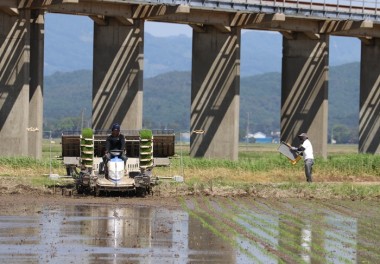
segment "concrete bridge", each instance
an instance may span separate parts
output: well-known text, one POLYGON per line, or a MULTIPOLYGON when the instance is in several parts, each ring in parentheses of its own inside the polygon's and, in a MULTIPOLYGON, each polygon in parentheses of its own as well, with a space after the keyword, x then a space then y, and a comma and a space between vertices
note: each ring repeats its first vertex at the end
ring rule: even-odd
POLYGON ((278 0, 223 0, 219 1, 199 0, 186 1, 166 0, 147 1, 131 0, 0 0, 0 156, 24 156, 41 157, 43 112, 44 13, 62 13, 88 16, 94 21, 93 98, 93 129, 108 129, 113 122, 120 122, 123 129, 140 129, 142 125, 144 42, 144 21, 153 21, 188 24, 193 30, 191 104, 191 156, 196 157, 204 156, 236 160, 238 156, 240 67, 240 29, 252 29, 278 31, 283 35, 282 88, 281 101, 281 139, 296 144, 296 135, 306 131, 312 140, 316 154, 327 158, 328 74, 329 35, 356 37, 361 40, 359 152, 366 153, 380 153, 380 27, 379 4, 377 0, 367 1, 330 1, 322 0, 312 1, 278 0))

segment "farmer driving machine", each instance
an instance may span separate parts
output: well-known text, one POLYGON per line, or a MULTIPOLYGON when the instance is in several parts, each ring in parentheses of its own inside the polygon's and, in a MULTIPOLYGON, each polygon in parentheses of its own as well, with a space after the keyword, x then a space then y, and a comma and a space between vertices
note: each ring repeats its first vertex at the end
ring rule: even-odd
POLYGON ((158 183, 157 177, 152 177, 152 170, 154 166, 163 165, 170 165, 169 157, 174 155, 174 147, 175 135, 169 130, 158 130, 153 132, 152 130, 143 130, 123 131, 125 133, 127 158, 126 162, 119 158, 122 150, 115 150, 111 151, 112 158, 105 165, 103 159, 105 148, 106 134, 101 132, 93 133, 93 129, 87 128, 82 130, 81 135, 71 135, 66 133, 62 135, 62 156, 68 175, 71 175, 75 180, 76 191, 80 194, 88 194, 92 193, 96 196, 106 193, 115 192, 135 194, 142 197, 152 192, 152 187, 158 183), (77 146, 79 151, 74 150, 77 146))

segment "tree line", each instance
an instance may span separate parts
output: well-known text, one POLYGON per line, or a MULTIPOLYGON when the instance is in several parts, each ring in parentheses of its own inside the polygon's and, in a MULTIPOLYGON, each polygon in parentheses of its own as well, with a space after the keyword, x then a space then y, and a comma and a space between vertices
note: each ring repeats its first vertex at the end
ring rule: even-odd
MULTIPOLYGON (((53 131, 53 136, 59 137, 63 131, 78 131, 84 127, 91 127, 92 95, 92 72, 87 70, 64 73, 56 73, 45 77, 44 86, 44 130, 53 131)), ((173 129, 177 131, 190 131, 190 106, 191 72, 171 72, 144 79, 143 124, 144 128, 155 129, 173 129)), ((239 128, 241 141, 243 140, 247 132, 254 133, 259 131, 268 135, 272 132, 280 131, 281 83, 281 74, 276 72, 240 78, 240 117, 239 128)), ((351 63, 329 68, 329 114, 328 125, 329 139, 333 139, 337 143, 358 143, 359 91, 359 63, 351 63)))

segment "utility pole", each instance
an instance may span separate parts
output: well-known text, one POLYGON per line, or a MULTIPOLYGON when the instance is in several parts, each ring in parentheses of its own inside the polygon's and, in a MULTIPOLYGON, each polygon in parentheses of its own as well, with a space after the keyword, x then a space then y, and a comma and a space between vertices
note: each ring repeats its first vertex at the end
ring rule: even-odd
POLYGON ((247 112, 247 118, 246 133, 246 142, 247 146, 249 142, 248 134, 249 136, 249 125, 250 121, 249 112, 247 112))
POLYGON ((80 126, 82 132, 83 129, 83 125, 84 119, 85 108, 82 108, 81 119, 81 128, 80 126))

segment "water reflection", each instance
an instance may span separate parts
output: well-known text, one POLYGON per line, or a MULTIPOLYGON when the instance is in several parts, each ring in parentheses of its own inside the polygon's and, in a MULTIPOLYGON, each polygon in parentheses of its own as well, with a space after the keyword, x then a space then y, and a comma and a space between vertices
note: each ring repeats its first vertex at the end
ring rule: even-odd
POLYGON ((246 248, 245 252, 240 250, 238 253, 238 258, 243 260, 243 263, 277 263, 281 262, 312 263, 356 263, 357 246, 356 241, 356 235, 358 230, 356 229, 357 219, 334 212, 325 211, 321 215, 316 208, 313 214, 301 207, 299 208, 293 208, 293 213, 286 208, 271 210, 261 208, 257 208, 248 212, 245 207, 243 214, 234 217, 237 224, 243 226, 248 233, 244 237, 238 236, 236 239, 246 248))
POLYGON ((177 254, 185 251, 183 241, 187 241, 188 235, 188 225, 188 215, 180 210, 161 209, 146 207, 132 207, 122 208, 115 206, 75 206, 71 207, 65 207, 58 215, 52 214, 52 209, 44 209, 44 215, 50 215, 50 219, 42 217, 43 232, 50 234, 49 244, 58 244, 61 237, 69 241, 60 243, 60 249, 52 259, 57 260, 63 259, 76 261, 79 254, 82 263, 125 263, 126 259, 130 263, 150 263, 154 255, 163 263, 169 260, 186 258, 186 254, 177 254), (54 221, 54 229, 44 228, 54 221), (71 258, 69 252, 74 252, 75 256, 71 258))
POLYGON ((380 211, 372 209, 377 207, 376 202, 352 202, 336 201, 332 203, 328 201, 315 201, 291 200, 284 202, 269 200, 250 200, 221 199, 208 202, 200 201, 193 201, 189 203, 189 208, 196 212, 198 217, 204 222, 218 228, 214 233, 218 234, 219 230, 225 230, 224 234, 220 236, 236 249, 235 257, 230 259, 232 263, 364 263, 377 263, 380 256, 380 233, 379 229, 380 221, 380 211))
MULTIPOLYGON (((190 237, 188 239, 189 260, 193 263, 205 263, 209 262, 218 263, 235 263, 235 253, 233 248, 229 242, 224 240, 222 232, 217 232, 212 227, 218 224, 211 219, 207 219, 209 220, 206 227, 204 222, 199 221, 199 218, 190 217, 188 226, 189 230, 190 237)), ((205 214, 204 217, 208 217, 205 214)))
POLYGON ((294 205, 263 202, 246 203, 216 200, 209 204, 216 210, 200 206, 194 206, 194 200, 188 203, 190 211, 143 206, 136 207, 113 205, 78 205, 34 207, 33 212, 29 215, 21 212, 0 216, 0 263, 225 263, 341 263, 376 262, 380 254, 379 245, 379 214, 375 213, 368 216, 363 213, 347 214, 341 209, 348 207, 337 205, 334 209, 322 203, 312 207, 308 204, 300 204, 294 205))
POLYGON ((194 219, 189 219, 189 215, 181 210, 172 210, 163 208, 141 207, 98 206, 90 205, 84 206, 77 206, 47 207, 41 209, 38 214, 32 217, 27 216, 0 216, 0 263, 17 263, 171 263, 184 263, 210 261, 217 263, 231 263, 231 259, 222 259, 231 255, 231 253, 221 253, 225 243, 194 219))

